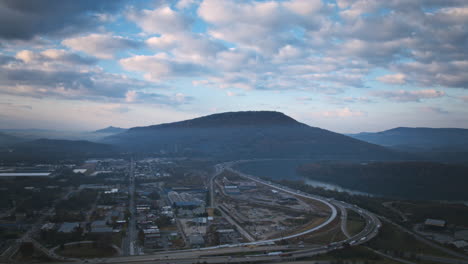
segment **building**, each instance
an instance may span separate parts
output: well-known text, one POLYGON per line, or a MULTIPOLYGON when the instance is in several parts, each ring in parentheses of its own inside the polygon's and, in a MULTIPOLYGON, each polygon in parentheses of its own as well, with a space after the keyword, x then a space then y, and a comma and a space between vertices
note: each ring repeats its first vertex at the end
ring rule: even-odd
POLYGON ((424 223, 424 226, 427 228, 445 228, 446 226, 446 222, 445 220, 435 219, 426 219, 424 223))
POLYGON ((189 242, 192 247, 200 247, 204 246, 205 242, 205 241, 202 235, 200 234, 193 234, 188 237, 189 238, 189 242))
POLYGON ((172 191, 168 193, 168 198, 172 205, 176 207, 198 207, 203 205, 204 203, 203 201, 199 199, 188 193, 181 193, 173 191, 172 191))
POLYGON ((216 231, 218 236, 219 242, 220 245, 225 244, 229 244, 238 243, 239 241, 239 234, 233 229, 219 229, 216 231))
POLYGON ((161 235, 158 226, 152 226, 148 228, 143 230, 143 238, 144 246, 150 248, 152 248, 160 246, 160 241, 161 235))
POLYGON ((468 242, 467 242, 463 240, 459 240, 457 241, 451 242, 451 246, 452 245, 457 248, 460 249, 464 248, 468 248, 468 242))
POLYGON ((463 240, 468 241, 468 230, 459 230, 461 231, 456 231, 454 234, 455 239, 459 240, 463 240))
POLYGON ((238 186, 234 185, 225 185, 224 187, 224 191, 227 193, 225 194, 236 195, 240 194, 240 191, 238 186))
POLYGON ((249 182, 239 182, 239 186, 238 184, 240 190, 251 190, 256 188, 257 187, 256 183, 252 181, 247 181, 249 182))
POLYGON ((77 229, 81 227, 80 223, 78 222, 64 222, 60 227, 58 230, 59 233, 72 233, 76 231, 77 229))

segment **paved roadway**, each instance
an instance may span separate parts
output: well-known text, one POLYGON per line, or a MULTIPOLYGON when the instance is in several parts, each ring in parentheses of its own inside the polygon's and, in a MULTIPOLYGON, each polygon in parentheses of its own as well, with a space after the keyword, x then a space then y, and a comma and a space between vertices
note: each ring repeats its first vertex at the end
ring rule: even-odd
MULTIPOLYGON (((293 260, 325 253, 333 250, 340 249, 348 245, 356 245, 364 243, 376 236, 381 225, 379 219, 373 214, 361 208, 339 201, 305 193, 248 175, 236 171, 240 176, 281 191, 309 199, 320 201, 330 208, 331 212, 330 217, 323 223, 315 227, 305 231, 273 239, 236 244, 222 245, 197 249, 170 251, 162 252, 158 254, 147 255, 128 257, 120 257, 92 260, 88 262, 101 263, 130 263, 134 262, 143 263, 192 263, 196 262, 217 263, 225 263, 234 262, 238 263, 264 261, 293 260), (286 254, 276 253, 278 250, 274 243, 283 240, 299 237, 316 231, 331 223, 337 217, 338 213, 336 207, 353 210, 359 213, 366 220, 366 227, 358 234, 339 242, 334 242, 328 245, 312 248, 293 251, 286 254), (231 254, 248 252, 249 250, 253 252, 267 252, 266 254, 243 256, 219 256, 221 254, 231 254), (218 256, 206 256, 208 255, 218 255, 218 256)), ((234 170, 230 167, 236 162, 227 162, 215 166, 216 170, 214 176, 218 175, 225 169, 234 170)), ((213 192, 213 177, 210 183, 210 188, 213 192)))
POLYGON ((132 157, 130 162, 129 173, 129 207, 130 217, 127 230, 127 234, 123 242, 123 247, 122 254, 125 256, 129 256, 135 255, 136 242, 137 238, 136 221, 136 217, 135 194, 135 176, 134 174, 135 164, 132 157))
MULTIPOLYGON (((17 241, 2 253, 2 258, 9 259, 19 250, 19 246, 24 242, 31 242, 37 246, 38 242, 32 239, 32 238, 40 229, 45 222, 45 219, 53 213, 57 204, 61 201, 66 200, 73 194, 81 190, 75 190, 69 189, 67 193, 60 198, 54 201, 52 205, 37 219, 35 223, 31 225, 30 229, 22 235, 22 237, 16 240, 17 241)), ((54 256, 55 254, 49 251, 47 255, 54 256)), ((43 247, 39 247, 40 251, 45 249, 43 247)), ((61 256, 60 259, 64 259, 61 256)), ((46 253, 48 252, 43 252, 46 253)))

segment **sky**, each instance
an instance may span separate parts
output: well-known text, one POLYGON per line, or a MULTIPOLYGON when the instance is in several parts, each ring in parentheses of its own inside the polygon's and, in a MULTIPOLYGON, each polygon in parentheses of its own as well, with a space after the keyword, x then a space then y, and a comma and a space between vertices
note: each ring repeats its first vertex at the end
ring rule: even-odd
POLYGON ((108 126, 133 127, 176 121, 220 112, 255 110, 269 110, 280 111, 306 124, 343 133, 384 130, 396 127, 468 127, 468 2, 464 0, 287 0, 280 1, 188 0, 171 1, 108 0, 0 0, 0 128, 30 128, 72 130, 93 130, 108 126))

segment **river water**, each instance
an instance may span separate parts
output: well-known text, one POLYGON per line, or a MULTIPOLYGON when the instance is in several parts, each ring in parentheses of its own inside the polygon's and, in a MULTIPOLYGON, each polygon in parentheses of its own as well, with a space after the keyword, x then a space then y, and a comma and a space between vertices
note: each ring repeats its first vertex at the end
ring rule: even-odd
POLYGON ((261 160, 259 161, 253 161, 242 163, 235 165, 235 168, 245 173, 256 176, 270 178, 274 180, 285 180, 304 181, 308 185, 321 188, 328 190, 332 190, 340 192, 344 192, 355 195, 359 195, 374 196, 375 194, 368 193, 357 190, 348 189, 336 184, 328 182, 319 181, 304 177, 297 172, 297 167, 305 163, 314 162, 311 160, 261 160))

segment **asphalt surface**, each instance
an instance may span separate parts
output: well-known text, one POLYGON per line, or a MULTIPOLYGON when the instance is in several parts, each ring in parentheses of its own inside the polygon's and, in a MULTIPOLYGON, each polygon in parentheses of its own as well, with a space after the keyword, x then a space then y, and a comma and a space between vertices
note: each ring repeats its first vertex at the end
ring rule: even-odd
MULTIPOLYGON (((228 263, 232 262, 241 263, 245 262, 284 261, 293 260, 325 253, 335 250, 364 243, 376 236, 381 225, 380 221, 377 216, 359 207, 340 201, 309 194, 283 186, 248 175, 236 171, 240 176, 280 191, 292 194, 301 197, 318 201, 326 205, 330 210, 330 215, 328 219, 317 226, 305 231, 291 234, 277 238, 266 240, 235 244, 222 245, 197 249, 169 251, 162 252, 158 254, 97 259, 82 261, 84 263, 131 263, 135 262, 142 263, 193 263, 197 262, 216 263, 228 263), (366 224, 363 230, 359 233, 340 242, 334 242, 330 244, 313 248, 306 248, 283 253, 274 243, 280 241, 298 237, 315 232, 325 227, 337 218, 338 214, 337 208, 343 209, 353 210, 360 214, 365 220, 366 224), (240 256, 236 255, 232 256, 227 256, 223 254, 237 254, 239 253, 247 254, 240 256), (252 252, 251 256, 248 252, 252 252)), ((210 190, 212 193, 211 205, 215 207, 214 198, 214 188, 213 184, 214 178, 225 169, 234 170, 230 167, 237 162, 227 162, 215 166, 215 173, 210 182, 210 190)), ((133 165, 132 164, 130 179, 130 191, 134 193, 133 165)), ((128 251, 130 256, 132 252, 132 236, 130 232, 137 233, 129 229, 130 245, 128 251)), ((134 208, 134 201, 130 200, 130 208, 134 208)), ((347 217, 341 219, 343 222, 347 217)))
POLYGON ((132 256, 136 254, 136 242, 137 238, 136 221, 135 190, 135 181, 134 170, 135 164, 132 158, 130 163, 129 174, 129 197, 130 195, 129 203, 129 207, 130 217, 128 225, 127 234, 123 242, 123 247, 122 254, 125 256, 132 256))

